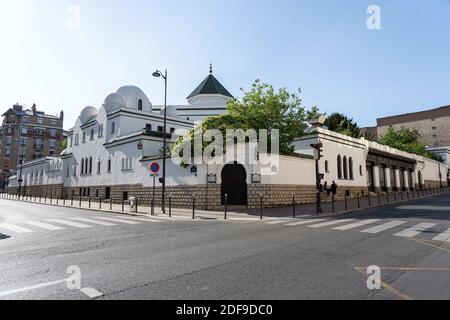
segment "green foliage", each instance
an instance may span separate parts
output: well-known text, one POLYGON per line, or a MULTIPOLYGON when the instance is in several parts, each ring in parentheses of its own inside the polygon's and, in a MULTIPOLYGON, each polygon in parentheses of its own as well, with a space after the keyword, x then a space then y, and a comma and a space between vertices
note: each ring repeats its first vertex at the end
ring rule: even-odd
POLYGON ((357 138, 360 136, 360 129, 357 124, 353 119, 348 117, 341 113, 334 113, 329 116, 325 122, 325 126, 330 130, 336 132, 352 137, 357 138))
POLYGON ((66 149, 67 149, 68 143, 67 138, 61 141, 60 142, 60 147, 62 151, 66 149))
POLYGON ((397 130, 389 128, 388 132, 384 136, 379 139, 379 143, 407 152, 423 156, 440 161, 439 160, 439 157, 432 153, 427 151, 427 147, 421 140, 421 136, 417 129, 411 129, 402 127, 401 129, 397 130))
POLYGON ((189 141, 193 142, 194 135, 208 130, 217 129, 222 131, 224 138, 227 129, 239 129, 246 130, 253 129, 257 131, 261 129, 279 129, 280 133, 280 154, 293 154, 292 143, 294 139, 303 136, 305 129, 309 126, 306 122, 318 116, 319 112, 318 107, 313 107, 309 110, 302 106, 302 101, 299 96, 300 92, 296 93, 291 93, 285 88, 275 90, 271 85, 262 83, 258 80, 256 80, 249 91, 242 90, 244 96, 240 99, 234 99, 228 103, 228 109, 226 114, 218 116, 206 118, 200 126, 190 131, 186 136, 181 138, 172 147, 177 148, 183 142, 189 141))

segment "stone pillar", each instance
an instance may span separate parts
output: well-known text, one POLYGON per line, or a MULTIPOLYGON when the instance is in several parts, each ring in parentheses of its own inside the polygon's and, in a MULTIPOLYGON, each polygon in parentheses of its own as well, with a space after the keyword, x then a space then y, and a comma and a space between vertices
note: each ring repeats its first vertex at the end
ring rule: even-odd
POLYGON ((400 173, 401 175, 400 169, 396 169, 395 171, 396 179, 396 187, 398 191, 401 191, 401 184, 400 173))
POLYGON ((404 174, 405 188, 407 190, 409 190, 409 182, 408 171, 406 170, 402 173, 404 174))
POLYGON ((390 192, 392 191, 391 180, 391 173, 389 168, 385 168, 385 175, 387 191, 390 192))
POLYGON ((414 188, 415 190, 416 186, 416 178, 415 173, 416 175, 415 171, 412 171, 411 174, 412 179, 411 184, 412 188, 414 188))
POLYGON ((380 176, 380 168, 379 166, 375 166, 373 167, 374 173, 374 185, 377 192, 381 191, 380 176))

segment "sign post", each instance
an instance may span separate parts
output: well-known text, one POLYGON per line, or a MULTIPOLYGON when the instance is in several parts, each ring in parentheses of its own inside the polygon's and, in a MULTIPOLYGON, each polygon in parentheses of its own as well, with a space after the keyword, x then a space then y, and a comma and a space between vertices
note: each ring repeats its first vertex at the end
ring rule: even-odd
POLYGON ((152 215, 154 214, 155 198, 156 181, 156 177, 160 176, 159 175, 160 170, 160 166, 157 162, 153 162, 150 166, 151 175, 153 178, 153 188, 152 193, 153 191, 152 198, 152 215))

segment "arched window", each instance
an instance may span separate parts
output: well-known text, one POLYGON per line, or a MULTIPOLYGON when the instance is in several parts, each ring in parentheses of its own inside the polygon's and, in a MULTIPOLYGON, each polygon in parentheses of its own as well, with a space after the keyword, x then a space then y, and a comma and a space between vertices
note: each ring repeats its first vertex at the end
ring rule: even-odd
POLYGON ((338 179, 342 179, 342 162, 341 157, 342 156, 338 155, 337 160, 337 167, 338 179))
POLYGON ((329 171, 329 164, 327 160, 325 162, 325 172, 328 173, 329 171))
POLYGON ((143 103, 142 99, 138 99, 138 110, 143 110, 143 103))
POLYGON ((422 174, 420 170, 418 173, 418 179, 419 189, 422 190, 423 185, 422 174))
POLYGON ((363 176, 363 168, 360 164, 359 168, 360 176, 363 176))
POLYGON ((347 158, 345 155, 343 159, 343 163, 344 179, 347 180, 348 178, 348 163, 347 158))
POLYGON ((85 174, 84 173, 84 157, 81 161, 81 175, 85 174))
POLYGON ((349 159, 349 177, 352 181, 354 179, 353 166, 353 160, 351 156, 349 159))
POLYGON ((87 174, 89 173, 88 169, 89 163, 88 162, 88 158, 85 158, 85 164, 84 173, 87 174))
POLYGON ((92 174, 92 167, 93 161, 91 156, 89 159, 89 174, 92 174))

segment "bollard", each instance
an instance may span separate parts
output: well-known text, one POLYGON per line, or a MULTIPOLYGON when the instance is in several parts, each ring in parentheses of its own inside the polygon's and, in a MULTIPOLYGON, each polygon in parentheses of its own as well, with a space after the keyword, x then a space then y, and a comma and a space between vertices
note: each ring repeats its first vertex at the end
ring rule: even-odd
POLYGON ((404 199, 404 196, 403 191, 400 193, 401 197, 401 201, 405 200, 404 199))
POLYGON ((110 211, 112 211, 112 203, 113 205, 112 200, 112 198, 111 195, 109 201, 110 199, 110 211))
POLYGON ((67 205, 66 204, 66 196, 64 196, 63 199, 63 206, 67 205))
POLYGON ((260 194, 260 220, 264 219, 263 218, 263 194, 260 194))
POLYGON ((169 218, 173 217, 172 216, 172 195, 169 195, 169 218))
POLYGON ((332 202, 331 200, 332 204, 332 213, 335 213, 335 197, 333 193, 332 198, 332 202))
POLYGON ((138 199, 136 196, 135 202, 136 200, 135 207, 135 213, 138 213, 138 199))
POLYGON ((124 209, 125 201, 126 200, 122 199, 122 212, 124 212, 124 209))
POLYGON ((151 202, 151 214, 153 217, 154 213, 154 199, 152 199, 151 202))
POLYGON ((79 207, 83 206, 82 205, 82 198, 80 195, 79 202, 79 207))
POLYGON ((389 192, 386 193, 387 197, 387 203, 391 203, 390 202, 389 192))
POLYGON ((292 196, 293 213, 293 217, 294 219, 296 218, 296 214, 295 201, 295 195, 292 196))
POLYGON ((348 202, 347 195, 344 196, 345 211, 349 210, 348 209, 348 202))
POLYGON ((227 214, 228 198, 228 194, 225 194, 224 197, 224 220, 227 220, 227 214))
POLYGON ((378 202, 380 206, 381 204, 381 194, 382 193, 378 192, 378 202))
POLYGON ((54 204, 53 203, 52 193, 50 196, 50 204, 54 204))
POLYGON ((371 200, 371 195, 369 191, 368 197, 369 207, 373 206, 372 205, 371 200))
POLYGON ((46 203, 47 199, 47 192, 45 195, 45 199, 43 200, 45 200, 44 203, 46 203))
POLYGON ((195 217, 195 194, 193 194, 192 201, 192 218, 194 221, 195 217))
POLYGON ((357 205, 359 210, 361 208, 360 201, 360 197, 358 193, 357 196, 357 205))
POLYGON ((71 201, 71 206, 73 206, 74 198, 74 197, 72 194, 71 201))
POLYGON ((41 203, 42 197, 42 195, 40 195, 39 198, 39 203, 41 203))
POLYGON ((59 205, 59 195, 57 195, 57 200, 56 204, 59 205))
POLYGON ((89 197, 88 200, 88 207, 90 210, 91 206, 91 197, 89 197))
POLYGON ((100 211, 102 208, 102 199, 103 198, 99 197, 99 207, 100 211))

